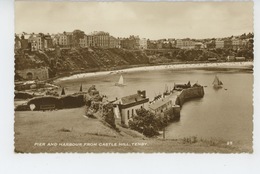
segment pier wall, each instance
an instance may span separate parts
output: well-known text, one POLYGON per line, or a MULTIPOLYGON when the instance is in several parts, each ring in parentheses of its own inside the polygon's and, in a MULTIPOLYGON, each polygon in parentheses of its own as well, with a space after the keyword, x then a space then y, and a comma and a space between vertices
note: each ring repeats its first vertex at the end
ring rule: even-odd
POLYGON ((194 87, 186 89, 183 89, 179 95, 178 96, 175 102, 176 105, 180 105, 181 106, 187 101, 194 98, 202 98, 204 95, 204 88, 201 86, 197 87, 194 87))
POLYGON ((165 117, 169 120, 167 121, 179 121, 180 119, 180 113, 182 105, 187 101, 192 99, 195 98, 202 98, 204 95, 204 88, 201 86, 197 86, 199 87, 194 87, 186 89, 183 89, 175 99, 173 99, 173 101, 174 105, 170 108, 166 110, 163 112, 164 116, 165 117))
POLYGON ((175 105, 170 108, 164 111, 163 114, 164 117, 168 119, 167 120, 171 122, 175 121, 179 121, 180 117, 180 107, 179 105, 175 105))

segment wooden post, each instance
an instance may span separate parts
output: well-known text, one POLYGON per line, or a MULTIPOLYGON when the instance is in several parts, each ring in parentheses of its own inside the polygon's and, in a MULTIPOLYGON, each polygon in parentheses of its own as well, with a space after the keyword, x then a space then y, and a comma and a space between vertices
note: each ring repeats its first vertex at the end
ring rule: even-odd
POLYGON ((80 90, 78 91, 82 92, 82 85, 81 83, 80 90))

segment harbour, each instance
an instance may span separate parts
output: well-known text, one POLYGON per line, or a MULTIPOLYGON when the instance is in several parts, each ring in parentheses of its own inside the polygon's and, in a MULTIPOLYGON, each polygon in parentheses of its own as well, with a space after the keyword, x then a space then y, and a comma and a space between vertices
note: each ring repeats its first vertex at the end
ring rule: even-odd
POLYGON ((106 94, 109 99, 115 99, 115 95, 119 98, 134 93, 140 89, 146 89, 147 96, 152 100, 156 94, 162 93, 165 89, 165 84, 172 86, 176 83, 181 83, 191 81, 192 85, 198 81, 204 87, 205 95, 202 99, 194 99, 184 104, 181 110, 181 117, 179 122, 171 123, 166 129, 166 138, 171 139, 195 136, 208 139, 211 138, 222 139, 226 141, 233 141, 240 142, 241 145, 245 145, 252 146, 252 115, 253 110, 252 101, 252 89, 253 75, 251 70, 245 69, 224 69, 215 67, 211 69, 207 69, 173 70, 165 70, 140 72, 126 73, 123 74, 125 80, 126 86, 122 87, 118 87, 114 85, 120 76, 117 74, 106 76, 101 76, 76 79, 64 81, 59 81, 58 85, 64 86, 67 92, 78 90, 79 84, 83 84, 83 88, 87 88, 90 84, 95 84, 102 94, 106 94), (214 80, 215 74, 222 80, 224 89, 214 89, 212 84, 214 80), (153 86, 153 88, 149 88, 149 86, 153 86))

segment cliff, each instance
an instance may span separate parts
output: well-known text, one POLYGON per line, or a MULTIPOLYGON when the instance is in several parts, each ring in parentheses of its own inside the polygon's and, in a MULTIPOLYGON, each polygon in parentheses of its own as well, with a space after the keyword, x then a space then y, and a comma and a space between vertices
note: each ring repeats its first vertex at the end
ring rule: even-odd
POLYGON ((38 51, 32 52, 28 50, 20 50, 15 52, 15 66, 16 70, 20 70, 29 68, 33 68, 45 66, 49 67, 54 70, 58 72, 67 71, 85 70, 92 71, 97 71, 101 69, 112 68, 116 67, 134 65, 145 64, 149 64, 149 58, 145 54, 145 53, 140 50, 132 51, 114 48, 112 49, 108 49, 94 48, 90 49, 86 48, 80 48, 76 49, 72 48, 70 49, 60 49, 59 51, 55 50, 49 51, 38 51))
POLYGON ((243 56, 247 58, 252 58, 253 56, 252 51, 248 50, 240 54, 236 51, 228 49, 223 49, 199 50, 195 49, 187 50, 178 49, 156 50, 128 50, 116 48, 105 49, 99 48, 64 48, 60 49, 56 48, 56 50, 40 51, 20 50, 15 50, 15 70, 22 70, 32 68, 49 67, 50 73, 49 72, 50 77, 55 76, 60 73, 72 73, 89 72, 105 70, 113 70, 118 69, 129 68, 134 66, 154 64, 155 66, 156 64, 179 63, 189 61, 207 61, 209 57, 214 57, 220 60, 224 60, 228 55, 238 55, 243 56))

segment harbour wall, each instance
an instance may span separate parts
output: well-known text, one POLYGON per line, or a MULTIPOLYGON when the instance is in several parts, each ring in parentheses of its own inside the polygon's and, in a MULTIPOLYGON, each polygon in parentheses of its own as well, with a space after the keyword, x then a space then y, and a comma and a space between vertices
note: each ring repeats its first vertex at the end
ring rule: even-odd
POLYGON ((190 100, 194 98, 202 98, 204 95, 204 90, 203 86, 197 86, 199 87, 194 87, 186 89, 183 89, 179 95, 178 96, 175 102, 175 105, 178 105, 182 107, 182 106, 185 102, 190 100))
POLYGON ((198 86, 196 87, 189 88, 187 89, 183 89, 177 97, 173 103, 175 103, 171 108, 165 111, 164 112, 164 116, 170 121, 179 121, 181 116, 180 114, 181 108, 185 102, 190 100, 194 98, 202 98, 204 95, 204 88, 202 86, 198 86))

